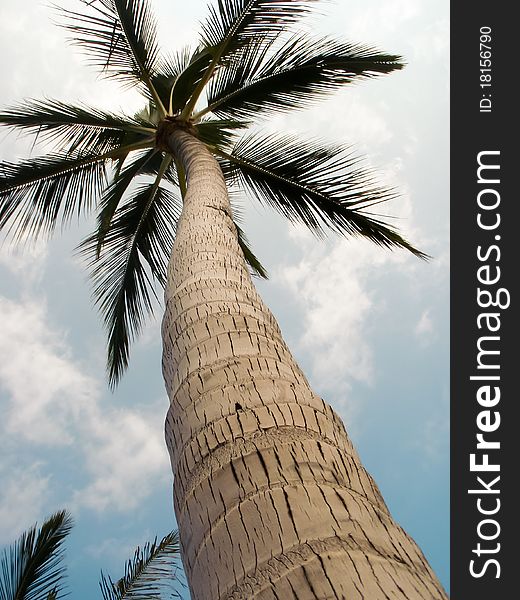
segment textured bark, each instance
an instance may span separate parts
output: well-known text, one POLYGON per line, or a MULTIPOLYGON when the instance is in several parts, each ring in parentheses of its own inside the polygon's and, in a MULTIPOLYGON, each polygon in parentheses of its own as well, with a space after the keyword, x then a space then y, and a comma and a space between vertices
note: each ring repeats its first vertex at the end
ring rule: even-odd
POLYGON ((375 483, 363 467, 337 414, 313 392, 284 342, 275 319, 254 288, 238 244, 226 188, 219 166, 203 145, 185 131, 177 130, 168 137, 171 149, 187 171, 188 187, 170 264, 163 329, 163 371, 171 405, 166 420, 166 438, 175 477, 174 504, 182 542, 184 564, 193 600, 248 599, 268 600, 311 599, 442 599, 447 597, 419 549, 410 537, 393 521, 375 483))

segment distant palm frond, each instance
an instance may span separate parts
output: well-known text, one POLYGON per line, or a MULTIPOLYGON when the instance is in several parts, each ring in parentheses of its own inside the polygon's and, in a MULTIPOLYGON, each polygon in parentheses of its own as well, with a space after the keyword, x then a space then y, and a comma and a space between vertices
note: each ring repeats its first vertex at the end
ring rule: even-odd
POLYGON ((178 533, 173 531, 158 542, 147 543, 142 549, 138 547, 135 552, 133 559, 127 562, 124 576, 114 583, 111 578, 106 576, 102 573, 100 584, 103 600, 141 600, 145 598, 149 600, 165 598, 164 593, 168 593, 173 597, 181 598, 177 589, 181 582, 177 576, 179 555, 180 551, 178 533))
POLYGON ((65 511, 59 511, 46 520, 38 530, 36 524, 21 535, 17 541, 5 550, 0 558, 0 600, 54 600, 63 597, 65 568, 62 564, 64 553, 62 546, 63 541, 70 531, 73 524, 71 516, 65 511))

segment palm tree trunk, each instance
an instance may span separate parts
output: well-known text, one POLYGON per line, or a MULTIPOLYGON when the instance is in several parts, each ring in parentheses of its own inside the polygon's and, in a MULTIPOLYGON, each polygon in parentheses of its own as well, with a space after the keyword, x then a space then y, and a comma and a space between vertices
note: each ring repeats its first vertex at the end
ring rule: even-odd
POLYGON ((166 438, 175 477, 174 502, 183 550, 183 559, 193 600, 248 599, 386 599, 390 598, 437 599, 447 598, 419 548, 392 519, 375 483, 362 466, 338 415, 313 392, 284 342, 275 319, 256 292, 237 241, 227 191, 219 165, 202 143, 185 131, 176 128, 167 138, 171 149, 187 173, 187 190, 170 263, 163 328, 163 372, 171 404, 166 421, 166 438))

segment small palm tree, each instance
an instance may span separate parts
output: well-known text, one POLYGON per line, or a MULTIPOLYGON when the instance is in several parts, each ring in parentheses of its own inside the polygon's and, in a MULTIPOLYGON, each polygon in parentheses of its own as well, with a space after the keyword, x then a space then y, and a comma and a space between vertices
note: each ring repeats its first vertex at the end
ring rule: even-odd
POLYGON ((395 195, 379 185, 347 147, 284 135, 266 135, 250 129, 259 119, 305 107, 347 84, 402 68, 402 58, 361 45, 304 34, 294 26, 315 7, 316 0, 221 0, 209 10, 197 45, 167 57, 159 52, 155 23, 148 0, 82 0, 82 10, 60 9, 64 27, 101 73, 143 93, 143 110, 131 116, 51 100, 31 100, 2 112, 0 122, 54 144, 55 152, 15 164, 3 163, 0 187, 0 225, 16 238, 51 233, 74 216, 96 211, 97 229, 81 244, 92 269, 95 297, 108 331, 108 378, 114 386, 128 364, 129 346, 153 305, 153 281, 165 286, 163 373, 171 403, 166 422, 166 437, 176 479, 175 506, 183 548, 183 558, 193 599, 280 597, 286 594, 310 597, 386 598, 392 596, 444 598, 444 593, 415 543, 393 522, 375 484, 363 468, 338 416, 314 394, 282 339, 277 323, 253 287, 250 271, 264 277, 266 272, 251 250, 230 206, 228 190, 237 187, 319 235, 329 230, 345 235, 363 236, 385 248, 403 248, 422 258, 423 254, 369 210, 395 195))
MULTIPOLYGON (((63 565, 64 553, 63 542, 74 524, 68 511, 58 511, 44 521, 38 530, 36 524, 22 534, 14 544, 4 550, 0 558, 0 600, 57 600, 69 594, 65 590, 65 569, 63 565)), ((115 583, 108 577, 102 574, 100 585, 103 600, 149 600, 162 598, 165 591, 173 592, 174 597, 180 597, 173 587, 173 581, 179 582, 175 577, 179 553, 178 534, 173 530, 160 541, 155 540, 137 548, 132 559, 127 561, 124 576, 115 583)))

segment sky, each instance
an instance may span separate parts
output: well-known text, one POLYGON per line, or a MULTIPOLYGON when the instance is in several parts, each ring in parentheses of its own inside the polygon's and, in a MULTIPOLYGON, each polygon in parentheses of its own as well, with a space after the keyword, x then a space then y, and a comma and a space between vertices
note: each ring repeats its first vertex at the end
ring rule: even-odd
MULTIPOLYGON (((311 109, 270 119, 265 128, 350 144, 378 171, 381 181, 398 189, 401 196, 384 207, 406 238, 434 258, 425 263, 402 251, 384 251, 366 241, 334 237, 319 241, 301 227, 290 224, 249 197, 240 198, 246 234, 271 277, 256 286, 278 320, 285 338, 316 392, 340 413, 368 471, 374 476, 393 515, 420 546, 445 587, 449 588, 449 5, 448 0, 324 1, 321 15, 301 27, 351 41, 370 44, 405 57, 406 69, 347 88, 311 109)), ((68 580, 73 599, 101 597, 97 585, 101 568, 117 579, 136 546, 175 528, 171 498, 172 476, 163 438, 163 425, 168 402, 161 376, 160 307, 133 348, 129 369, 115 393, 109 390, 105 374, 105 340, 101 319, 93 305, 87 273, 75 248, 93 224, 85 219, 48 240, 16 247, 6 241, 0 245, 0 544, 10 544, 21 531, 60 508, 69 508, 76 524, 67 542, 68 580)), ((98 77, 77 50, 65 44, 66 33, 54 25, 49 3, 31 0, 2 0, 0 4, 0 109, 26 98, 51 97, 131 113, 142 106, 136 95, 98 77)), ((198 24, 206 13, 206 1, 151 0, 159 21, 159 37, 164 49, 178 48, 195 39, 198 24)), ((19 136, 0 131, 0 159, 12 161, 45 151, 19 136)), ((74 0, 62 0, 66 6, 78 6, 74 0)))

